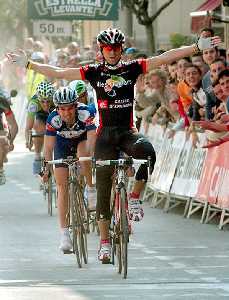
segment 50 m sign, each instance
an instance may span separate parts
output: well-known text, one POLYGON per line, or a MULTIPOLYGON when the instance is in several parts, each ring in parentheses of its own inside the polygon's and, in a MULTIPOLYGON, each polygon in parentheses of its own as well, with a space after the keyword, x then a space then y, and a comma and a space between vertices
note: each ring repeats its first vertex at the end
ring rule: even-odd
POLYGON ((35 36, 71 36, 72 34, 72 25, 71 21, 56 21, 44 20, 40 20, 38 21, 34 21, 33 24, 33 32, 35 36))

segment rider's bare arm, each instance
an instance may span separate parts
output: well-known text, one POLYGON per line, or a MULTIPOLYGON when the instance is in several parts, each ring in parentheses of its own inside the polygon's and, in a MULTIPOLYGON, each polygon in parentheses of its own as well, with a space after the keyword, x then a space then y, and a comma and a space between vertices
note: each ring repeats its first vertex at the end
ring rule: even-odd
POLYGON ((185 46, 177 49, 173 49, 169 50, 158 56, 152 57, 147 59, 147 71, 149 71, 152 69, 157 68, 162 65, 165 64, 169 64, 172 62, 184 57, 193 55, 196 51, 195 45, 190 45, 192 46, 185 46))
POLYGON ((221 42, 221 39, 217 36, 213 36, 215 37, 205 38, 200 37, 196 43, 190 46, 185 46, 180 48, 174 49, 172 49, 158 56, 152 57, 147 59, 147 71, 150 71, 151 69, 159 67, 161 65, 165 64, 169 64, 174 61, 178 60, 183 57, 190 56, 200 51, 218 46, 221 42))
POLYGON ((61 68, 53 66, 37 63, 30 61, 29 64, 29 69, 31 69, 46 76, 47 77, 62 79, 65 79, 70 81, 72 80, 76 80, 81 79, 80 69, 78 68, 61 68))
MULTIPOLYGON (((53 159, 53 151, 55 144, 56 140, 56 136, 51 136, 45 135, 44 138, 44 152, 43 150, 45 160, 48 161, 53 159)), ((49 165, 45 166, 48 168, 51 166, 49 165)))
POLYGON ((6 114, 6 120, 9 127, 10 135, 10 144, 13 144, 13 142, 18 132, 18 126, 13 113, 10 114, 6 114))

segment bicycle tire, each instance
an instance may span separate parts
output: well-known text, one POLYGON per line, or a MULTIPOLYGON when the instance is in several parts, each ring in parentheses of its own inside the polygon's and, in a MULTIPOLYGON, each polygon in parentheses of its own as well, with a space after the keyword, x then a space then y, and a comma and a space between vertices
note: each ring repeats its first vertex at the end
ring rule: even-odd
POLYGON ((47 195, 48 213, 51 217, 52 215, 53 209, 52 211, 53 205, 53 191, 52 176, 50 176, 48 180, 47 194, 49 195, 47 195))
MULTIPOLYGON (((114 232, 113 236, 115 248, 114 246, 114 252, 117 259, 117 270, 120 275, 122 272, 122 256, 121 239, 120 222, 121 220, 118 221, 115 216, 114 232)), ((117 201, 119 207, 120 201, 120 193, 118 192, 116 192, 114 196, 115 198, 115 202, 117 201)), ((114 214, 116 213, 115 210, 115 206, 114 209, 114 214)), ((116 205, 117 207, 117 204, 116 205)))
POLYGON ((77 209, 78 203, 76 195, 76 187, 75 182, 71 182, 70 185, 69 193, 70 197, 70 203, 71 219, 72 233, 73 251, 76 257, 76 258, 78 265, 79 268, 82 268, 82 258, 80 254, 80 246, 78 243, 78 237, 79 233, 78 226, 78 216, 77 209))
POLYGON ((76 196, 78 204, 77 206, 78 234, 78 240, 81 258, 83 258, 85 264, 87 264, 88 260, 87 240, 87 229, 88 231, 87 225, 88 221, 87 210, 84 205, 84 198, 82 186, 78 183, 76 186, 76 196))
POLYGON ((128 262, 128 251, 129 233, 127 211, 127 199, 126 190, 123 188, 121 188, 120 192, 121 212, 120 224, 121 234, 121 253, 122 257, 123 273, 123 278, 125 279, 127 278, 128 262))

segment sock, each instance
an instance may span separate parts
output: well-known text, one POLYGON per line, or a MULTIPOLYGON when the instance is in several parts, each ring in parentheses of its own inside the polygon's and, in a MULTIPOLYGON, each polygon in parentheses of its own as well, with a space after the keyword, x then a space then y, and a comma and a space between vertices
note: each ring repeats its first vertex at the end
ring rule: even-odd
POLYGON ((139 199, 140 195, 140 193, 137 193, 134 192, 130 193, 131 198, 138 199, 139 199))
POLYGON ((108 239, 101 239, 101 244, 110 244, 110 240, 108 239))
POLYGON ((41 160, 41 153, 35 153, 35 160, 41 160))

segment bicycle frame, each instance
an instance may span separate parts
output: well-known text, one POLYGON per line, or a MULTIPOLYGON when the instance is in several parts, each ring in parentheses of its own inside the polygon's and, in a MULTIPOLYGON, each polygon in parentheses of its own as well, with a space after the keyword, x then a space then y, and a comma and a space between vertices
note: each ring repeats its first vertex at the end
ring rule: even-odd
MULTIPOLYGON (((65 254, 74 253, 76 257, 79 268, 83 267, 82 266, 82 261, 86 264, 88 259, 87 244, 87 230, 85 227, 85 222, 88 216, 84 209, 85 208, 83 198, 83 192, 81 188, 80 184, 78 180, 78 176, 76 164, 80 159, 66 158, 68 159, 59 159, 46 162, 52 164, 65 164, 68 166, 69 174, 69 211, 66 217, 70 228, 72 232, 73 247, 73 251, 64 252, 65 254)), ((84 158, 83 160, 88 160, 91 158, 84 158)))
POLYGON ((118 273, 122 273, 123 269, 123 278, 127 279, 127 270, 128 248, 130 228, 130 223, 128 209, 128 204, 126 188, 128 179, 126 172, 126 167, 132 166, 133 163, 140 164, 147 164, 148 168, 148 173, 149 175, 150 159, 146 160, 139 159, 139 160, 128 157, 123 159, 96 161, 94 158, 92 161, 92 165, 94 169, 93 175, 95 175, 96 166, 108 166, 108 165, 116 167, 114 182, 114 204, 112 208, 112 212, 113 220, 111 220, 111 226, 114 226, 113 231, 110 227, 111 242, 112 246, 112 264, 114 264, 114 256, 116 255, 118 258, 118 273))

